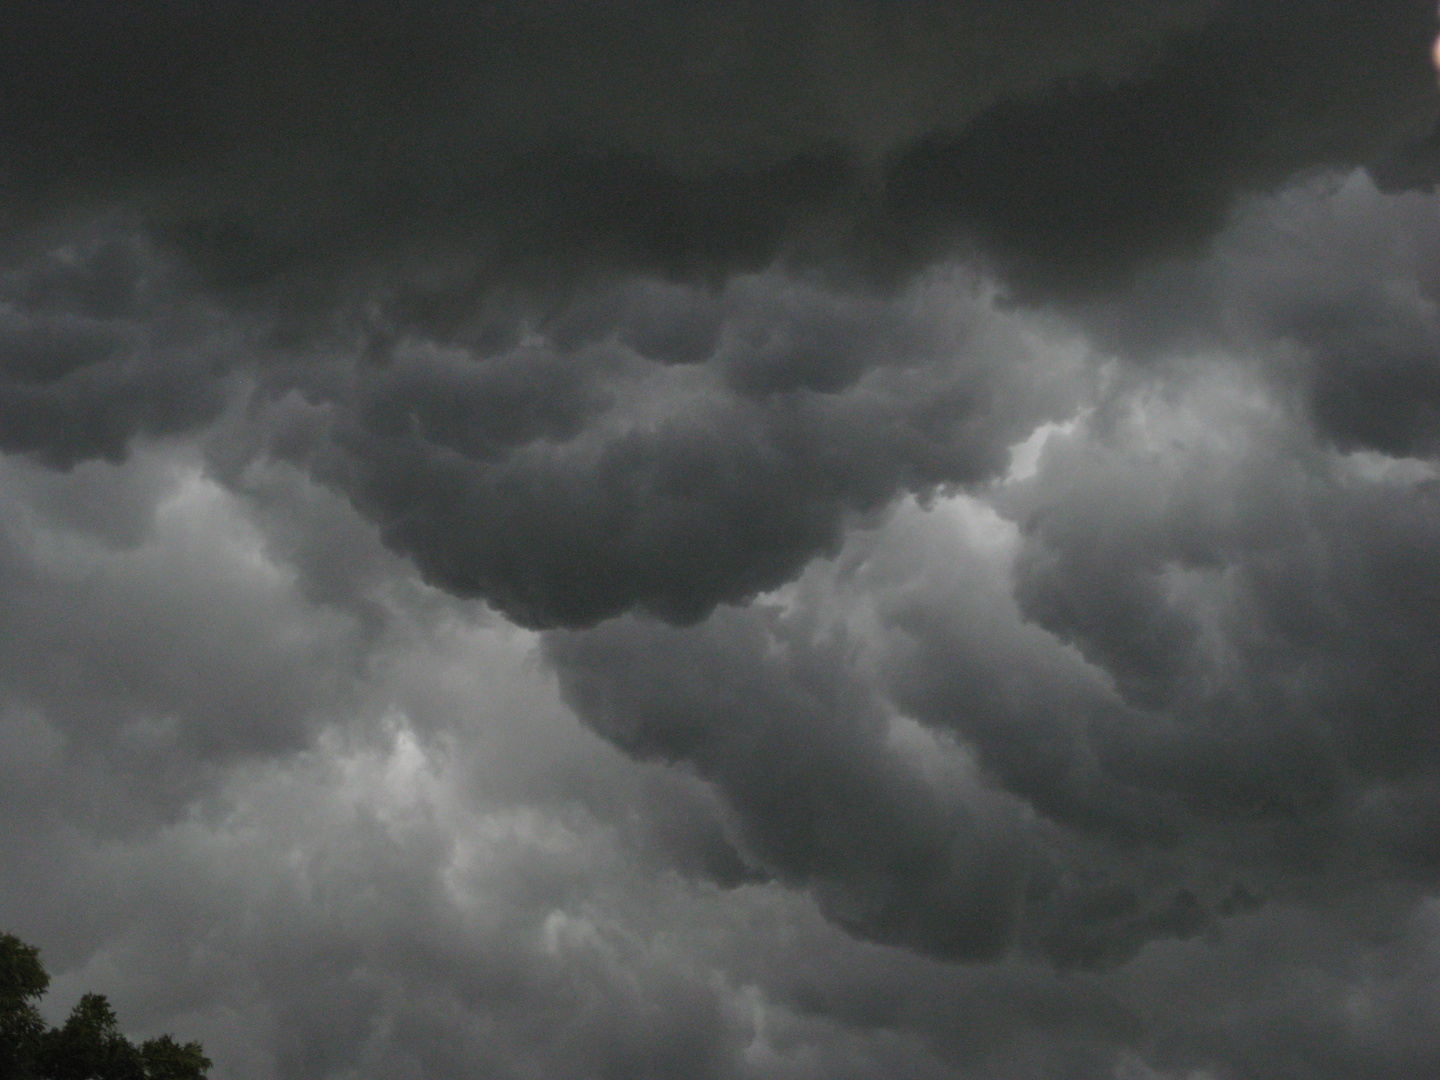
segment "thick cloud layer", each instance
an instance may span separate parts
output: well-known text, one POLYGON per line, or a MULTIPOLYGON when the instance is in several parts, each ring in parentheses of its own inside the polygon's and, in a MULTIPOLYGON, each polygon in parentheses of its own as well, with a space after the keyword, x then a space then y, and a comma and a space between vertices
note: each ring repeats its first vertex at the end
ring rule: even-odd
POLYGON ((953 785, 937 791, 887 741, 885 717, 870 691, 845 671, 856 650, 844 637, 816 641, 777 613, 757 608, 751 620, 729 612, 716 613, 701 629, 679 633, 635 622, 617 622, 587 634, 551 637, 549 651, 569 700, 592 727, 635 756, 687 763, 720 787, 735 815, 737 842, 758 865, 784 879, 815 886, 822 910, 865 937, 922 946, 939 955, 964 959, 997 955, 1013 929, 1022 881, 1014 807, 984 790, 953 785))
POLYGON ((202 1038, 223 1080, 389 1076, 1244 1080, 1432 1077, 1440 1067, 1436 871, 1440 831, 1440 246, 1429 3, 1287 2, 600 4, 23 4, 0 16, 0 926, 40 945, 56 978, 53 1015, 91 988, 110 994, 133 1033, 202 1038))
POLYGON ((222 380, 235 358, 225 339, 227 324, 197 303, 181 299, 145 239, 130 230, 102 226, 12 261, 0 275, 0 447, 9 452, 27 452, 62 468, 92 458, 114 460, 124 456, 131 437, 186 431, 214 417, 223 403, 222 380))
MULTIPOLYGON (((84 707, 89 690, 53 673, 99 669, 116 647, 101 636, 72 634, 71 644, 7 672, 6 865, 0 904, 58 974, 56 1011, 83 989, 113 994, 134 1031, 175 1030, 203 1039, 225 1075, 1422 1077, 1434 1064, 1434 905, 1395 852, 1377 849, 1387 822, 1391 838, 1431 836, 1403 784, 1360 780, 1346 805, 1354 836, 1318 836, 1338 815, 1317 815, 1303 830, 1209 800, 1176 804, 1174 773, 1141 759, 1124 774, 1095 751, 1106 729, 1085 715, 1132 718, 1100 671, 1040 628, 1020 620, 1004 570, 1031 542, 972 499, 904 509, 765 605, 726 610, 685 631, 638 619, 552 636, 545 647, 568 698, 607 740, 652 761, 635 764, 566 716, 529 638, 416 585, 369 529, 286 465, 252 469, 233 495, 155 452, 63 476, 12 464, 6 500, 41 542, 15 556, 32 578, 30 609, 74 625, 58 563, 83 556, 92 592, 173 578, 178 549, 188 540, 240 588, 289 614, 308 667, 329 673, 333 686, 272 697, 270 723, 312 732, 300 752, 261 736, 246 702, 174 691, 114 699, 105 718, 84 707), (240 747, 197 739, 208 725, 258 737, 240 747), (315 644, 363 652, 364 664, 323 659, 315 644), (316 592, 305 565, 329 567, 331 580, 316 592)), ((134 677, 208 664, 215 685, 239 686, 215 658, 282 686, 298 650, 242 630, 221 647, 196 639, 233 601, 151 584, 144 625, 157 637, 127 663, 134 677)), ((1078 428, 1041 453, 1031 490, 1091 435, 1078 428)))
MULTIPOLYGON (((990 816, 983 837, 967 836, 967 817, 939 826, 973 858, 1010 853, 985 873, 997 886, 1023 875, 1005 923, 994 923, 992 899, 954 895, 949 924, 971 933, 993 927, 989 943, 1066 965, 1112 966, 1158 939, 1190 939, 1290 903, 1352 906, 1389 925, 1385 904, 1421 895, 1433 881, 1437 772, 1436 716, 1437 476, 1422 395, 1396 389, 1423 386, 1440 359, 1426 344, 1430 196, 1379 193, 1361 176, 1256 204, 1221 237, 1208 261, 1159 270, 1128 296, 1082 313, 1097 343, 1130 348, 1078 417, 1036 433, 1009 477, 986 497, 1003 518, 959 518, 972 541, 956 550, 939 525, 888 525, 881 541, 856 539, 829 569, 812 568, 775 611, 752 605, 750 633, 772 641, 759 661, 734 636, 732 614, 712 616, 703 639, 618 623, 551 642, 568 699, 591 725, 630 752, 683 762, 716 784, 731 806, 743 851, 783 879, 824 881, 811 853, 766 851, 766 837, 810 837, 817 817, 842 830, 829 845, 855 873, 866 867, 865 829, 845 824, 853 812, 891 839, 881 850, 897 856, 907 847, 888 810, 926 771, 848 781, 858 767, 887 769, 914 730, 932 772, 951 733, 976 757, 958 773, 972 800, 1021 799, 1038 818, 990 816), (841 721, 804 749, 791 745, 807 709, 763 689, 791 660, 794 634, 832 658, 820 683, 837 693, 858 677, 868 688, 864 715, 885 717, 885 744, 856 748, 841 721), (822 812, 792 803, 806 790, 768 772, 769 762, 802 760, 816 754, 812 774, 851 789, 822 812), (1406 409, 1368 438, 1351 418, 1406 409), (754 747, 754 765, 738 771, 728 758, 735 743, 754 747), (721 644, 749 677, 725 675, 712 652, 721 644), (1365 327, 1413 345, 1371 345, 1365 327), (1156 302, 1179 296, 1189 306, 1169 316, 1156 302)), ((943 955, 956 946, 920 924, 897 931, 880 916, 846 923, 854 933, 943 955)), ((1352 1049, 1334 1075, 1362 1074, 1391 1051, 1352 1049)), ((893 867, 893 889, 914 889, 912 870, 893 867)), ((913 809, 911 828, 933 820, 933 810, 913 809)), ((1393 1063, 1382 1067, 1420 1075, 1426 1065, 1393 1063)))
POLYGON ((672 290, 661 294, 662 311, 646 311, 656 298, 640 286, 592 301, 596 310, 563 315, 545 332, 487 357, 463 346, 403 340, 383 362, 350 375, 321 469, 352 493, 391 545, 413 555, 430 580, 460 594, 480 595, 526 625, 583 625, 637 607, 676 622, 694 621, 722 601, 738 602, 789 580, 815 554, 835 550, 845 527, 878 511, 898 494, 982 481, 1002 468, 1006 447, 1036 423, 1073 408, 1078 372, 1068 341, 1045 342, 996 309, 992 296, 964 275, 942 275, 888 302, 831 293, 776 276, 736 279, 720 294, 672 290), (646 355, 656 339, 684 342, 686 364, 646 355))
POLYGON ((785 582, 815 554, 836 548, 844 528, 902 494, 983 481, 1003 466, 1006 446, 1039 422, 1072 410, 1080 374, 1074 343, 1058 331, 1045 337, 997 307, 994 290, 966 272, 941 270, 889 300, 828 289, 776 273, 737 277, 720 290, 633 279, 585 292, 554 311, 482 310, 437 338, 383 316, 311 352, 276 342, 255 319, 216 308, 186 285, 180 271, 139 237, 110 228, 35 254, 12 270, 8 284, 11 337, 0 406, 15 418, 0 431, 0 444, 62 467, 92 456, 116 459, 134 434, 171 434, 214 420, 228 406, 259 418, 213 454, 216 468, 237 469, 261 447, 304 463, 355 499, 393 547, 413 556, 429 579, 463 595, 479 595, 526 625, 585 624, 636 607, 682 622, 785 582))
POLYGON ((5 182, 13 221, 42 222, 78 204, 119 204, 144 217, 217 288, 330 291, 352 276, 392 278, 395 258, 463 257, 481 282, 516 278, 542 284, 605 267, 684 274, 761 268, 778 256, 904 272, 953 244, 977 242, 1028 288, 1089 289, 1176 245, 1192 245, 1218 226, 1236 194, 1272 188, 1299 172, 1384 158, 1424 136, 1434 113, 1427 50, 1434 12, 1424 0, 1377 5, 1359 0, 1070 4, 813 2, 707 7, 675 3, 441 4, 321 3, 303 9, 230 0, 216 4, 12 4, 4 24, 5 182))

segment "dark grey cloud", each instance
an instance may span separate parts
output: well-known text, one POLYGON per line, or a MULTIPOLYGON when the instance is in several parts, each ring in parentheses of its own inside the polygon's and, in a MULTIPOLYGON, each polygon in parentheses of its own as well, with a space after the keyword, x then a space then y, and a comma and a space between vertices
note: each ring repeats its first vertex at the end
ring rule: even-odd
POLYGON ((297 281, 379 272, 386 257, 465 253, 480 274, 542 282, 601 267, 686 274, 762 267, 786 251, 798 259, 910 270, 945 244, 977 241, 1026 287, 1092 288, 1163 250, 1204 239, 1239 192, 1270 189, 1306 169, 1363 163, 1424 132, 1434 115, 1426 47, 1434 12, 1420 0, 1377 7, 1355 1, 1066 5, 829 3, 702 8, 653 0, 623 6, 578 2, 505 5, 327 3, 296 12, 254 4, 16 5, 6 18, 7 183, 16 222, 42 220, 76 200, 124 203, 143 215, 217 287, 246 289, 275 282, 295 301, 297 281))
MULTIPOLYGON (((1112 754, 1132 772, 1169 771, 1198 798, 1322 820, 1322 809, 1368 794, 1324 828, 1355 812, 1381 852, 1388 852, 1391 814, 1414 822, 1433 787, 1433 667, 1423 643, 1433 636, 1434 430, 1431 384, 1440 364, 1433 342, 1433 194, 1378 191, 1366 177, 1350 176, 1311 184, 1247 208, 1200 263, 1176 263, 1143 277, 1133 293, 1084 313, 1100 342, 1136 361, 1075 436, 1050 443, 1040 474, 1002 499, 1028 538, 1017 566, 1017 595, 1028 614, 1106 669, 1131 707, 1179 719, 1158 758, 1140 752, 1150 721, 1106 721, 1118 742, 1112 754)), ((1404 859, 1429 857, 1409 842, 1404 859)))
MULTIPOLYGON (((1428 73, 1407 60, 1427 22, 1407 6, 1375 10, 1337 2, 1317 6, 1173 4, 1137 23, 1123 6, 1017 16, 1002 5, 898 10, 804 5, 722 21, 658 3, 619 13, 588 4, 498 10, 341 5, 301 16, 236 5, 108 13, 18 8, 27 45, 7 76, 20 87, 74 67, 76 86, 14 95, 21 154, 10 168, 16 191, 52 192, 106 208, 83 224, 57 224, 58 206, 35 210, 6 285, 4 445, 58 464, 121 455, 131 437, 191 431, 254 386, 251 407, 272 417, 271 449, 306 461, 352 498, 435 584, 484 599, 528 625, 580 625, 636 608, 682 622, 780 584, 895 496, 988 480, 1023 429, 1056 416, 1010 368, 1026 346, 963 330, 926 277, 885 299, 776 273, 724 278, 736 266, 868 263, 878 242, 911 271, 978 238, 987 264, 1024 296, 1086 292, 1212 233, 1242 192, 1268 189, 1305 170, 1366 159, 1432 107, 1428 73), (980 29, 987 49, 1020 61, 959 72, 980 29), (687 273, 709 265, 710 284, 678 285, 633 272, 687 273), (517 74, 543 55, 554 72, 542 85, 517 74), (858 68, 837 84, 830 61, 853 52, 858 68), (809 210, 765 209, 795 189, 809 210), (714 243, 752 247, 738 260, 711 250, 714 243), (537 270, 504 269, 512 247, 537 270), (762 103, 770 122, 759 124, 738 105, 762 103)), ((1428 423, 1424 312, 1404 334, 1381 304, 1370 339, 1319 311, 1293 310, 1290 322, 1318 348, 1362 348, 1385 391, 1364 416, 1349 407, 1356 363, 1317 365, 1313 399, 1339 429, 1422 428, 1428 423)), ((212 462, 221 472, 243 466, 243 445, 212 462)))
MULTIPOLYGON (((1098 414, 1070 436, 1051 439, 1035 477, 1006 493, 1001 503, 1024 537, 1015 562, 1015 595, 1021 611, 1108 673, 1120 701, 1085 710, 1078 742, 1104 782, 1086 781, 1098 793, 1137 788, 1146 796, 1124 799, 1132 812, 1147 805, 1170 813, 1154 818, 1163 846, 1182 851, 1196 837, 1226 837, 1228 888, 1238 902, 1337 889, 1336 873, 1352 881, 1428 882, 1434 850, 1409 838, 1426 834, 1435 782, 1434 669, 1426 643, 1434 637, 1434 467, 1373 471, 1374 459, 1339 455, 1295 432, 1283 410, 1255 393, 1250 377, 1210 367, 1200 378, 1211 383, 1177 400, 1129 396, 1122 415, 1098 414)), ((1084 826, 1090 807, 1057 802, 1051 813, 1084 826)), ((1180 863, 1203 867, 1206 856, 1185 852, 1180 863)), ((1103 834, 1126 835, 1120 827, 1101 817, 1103 834)))
MULTIPOLYGON (((77 742, 108 739, 109 719, 67 710, 51 689, 43 711, 8 715, 2 907, 58 974, 57 1011, 84 989, 108 991, 133 1029, 201 1037, 225 1076, 1423 1076, 1432 1061, 1433 905, 1395 888, 1394 867, 1290 870, 1251 819, 1180 812, 1151 829, 1169 774, 1106 776, 1115 764, 1087 752, 1094 709, 1125 711, 1101 670, 1019 615, 1005 573, 1017 534, 973 497, 903 508, 769 602, 719 613, 683 631, 634 617, 551 634, 547 656, 579 714, 633 763, 567 717, 524 635, 413 583, 345 502, 282 462, 254 465, 232 493, 200 479, 174 447, 63 474, 12 462, 7 504, 44 530, 49 558, 89 537, 91 595, 105 597, 134 574, 127 561, 178 529, 220 564, 239 558, 296 630, 365 643, 363 665, 305 659, 350 685, 348 713, 293 746, 201 747, 213 766, 203 790, 177 802, 134 757, 82 753, 77 742), (387 607, 387 624, 353 639, 340 614, 358 608, 357 596, 387 607), (204 497, 178 522, 168 465, 183 464, 204 497), (1036 747, 1036 757, 1069 759, 1067 782, 1054 782, 1005 739, 1036 747), (116 800, 165 808, 117 830, 116 800), (1060 971, 1039 956, 1103 963, 1099 971, 1060 971), (1255 903, 1225 904, 1238 877, 1256 891, 1255 903), (991 961, 947 962, 1010 943, 991 961)), ((158 589, 139 611, 148 623, 191 627, 169 639, 202 656, 216 685, 242 686, 188 620, 203 589, 158 589)), ((1427 833, 1381 787, 1368 788, 1368 819, 1415 839, 1427 833)), ((195 751, 181 738, 152 745, 152 758, 195 773, 195 751)), ((240 662, 268 651, 262 634, 240 633, 226 647, 240 662)), ((1042 490, 1068 438, 1058 435, 1028 483, 1042 490)), ((104 662, 105 642, 74 640, 71 665, 104 662)), ((156 646, 129 665, 156 673, 177 661, 156 646)), ((309 699, 273 699, 300 722, 309 699)))
POLYGON ((738 279, 716 296, 702 291, 677 297, 673 322, 660 322, 642 306, 654 302, 637 285, 599 323, 585 308, 554 331, 487 357, 470 348, 419 341, 399 343, 385 362, 360 368, 342 388, 341 410, 315 460, 379 525, 386 543, 413 556, 429 579, 458 594, 479 595, 526 625, 583 625, 636 607, 682 623, 698 619, 718 602, 735 602, 786 582, 815 554, 836 549, 846 526, 883 508, 898 493, 983 481, 1003 464, 1005 447, 1038 419, 1062 413, 1074 395, 1075 364, 1024 333, 975 282, 946 273, 889 302, 831 293, 778 276, 738 279), (649 333, 688 334, 702 317, 710 353, 684 364, 656 363, 624 344, 637 322, 644 311, 649 333))
POLYGON ((630 754, 680 764, 713 783, 728 813, 730 835, 752 863, 780 880, 811 887, 827 915, 865 939, 898 944, 940 957, 985 957, 1016 950, 1066 967, 1114 964, 1155 938, 1186 937, 1295 886, 1283 849, 1294 833, 1265 823, 1247 831, 1248 855, 1217 858, 1211 845, 1234 822, 1191 807, 1160 777, 1118 767, 1106 754, 1155 753, 1165 738, 1149 731, 1118 747, 1111 730, 1138 719, 1098 670, 1052 636, 1024 622, 1004 578, 1014 548, 974 546, 956 537, 976 523, 1007 537, 1005 524, 974 504, 958 517, 911 508, 828 564, 811 567, 791 598, 739 612, 721 609, 696 628, 678 631, 656 623, 616 620, 589 631, 547 634, 546 649, 567 699, 585 724, 630 754))
POLYGON ((1235 5, 1198 29, 1177 35, 1156 68, 1134 79, 1076 79, 1038 100, 1007 101, 982 114, 961 132, 930 135, 898 158, 888 190, 894 217, 913 222, 925 241, 970 231, 1025 295, 1089 293, 1129 277, 1136 267, 1178 250, 1193 249, 1222 225, 1237 196, 1270 190, 1300 173, 1368 162, 1405 138, 1418 138, 1433 109, 1433 74, 1416 60, 1434 24, 1426 6, 1327 3, 1235 5))
POLYGON ((186 431, 216 416, 221 406, 223 373, 234 363, 232 342, 225 341, 226 322, 208 316, 198 304, 181 302, 161 263, 142 235, 113 226, 29 251, 0 272, 0 447, 9 452, 31 452, 53 465, 65 467, 90 458, 117 460, 135 435, 163 435, 186 431))
POLYGON ((140 234, 92 220, 55 237, 11 270, 2 405, 11 411, 1 436, 9 449, 62 468, 91 457, 118 460, 133 440, 206 430, 211 472, 234 483, 257 453, 293 459, 354 500, 379 527, 387 545, 416 559, 429 581, 478 597, 528 625, 581 625, 636 607, 684 622, 787 581, 815 554, 836 548, 847 525, 881 509, 898 494, 983 482, 1004 464, 1006 447, 1038 421, 1064 415, 1078 391, 1079 366, 1059 333, 1036 333, 998 304, 992 288, 962 269, 942 268, 885 298, 776 272, 734 277, 721 286, 683 286, 640 277, 598 284, 556 304, 500 296, 443 317, 403 288, 341 312, 323 338, 291 339, 270 316, 218 306, 140 234))
POLYGON ((842 637, 812 639, 814 629, 754 607, 752 618, 719 611, 703 627, 678 633, 655 623, 614 622, 594 631, 549 637, 546 650, 560 673, 563 693, 589 725, 632 755, 689 765, 719 787, 733 813, 736 841, 757 865, 783 879, 814 887, 825 910, 844 925, 867 938, 913 945, 956 959, 993 956, 1003 949, 1014 926, 1024 874, 1021 829, 1013 808, 982 790, 937 792, 887 744, 884 713, 863 684, 845 675, 855 648, 842 637))
MULTIPOLYGON (((801 706, 764 689, 772 664, 789 664, 790 629, 767 651, 734 634, 736 615, 718 613, 695 632, 620 622, 574 636, 551 637, 551 657, 580 717, 628 752, 684 762, 715 784, 744 829, 803 837, 856 871, 866 863, 842 812, 817 813, 785 777, 769 779, 771 762, 824 761, 804 770, 864 793, 829 800, 879 822, 922 774, 907 770, 850 781, 834 753, 879 767, 897 752, 879 736, 895 713, 960 737, 983 769, 974 781, 987 799, 1022 800, 1041 820, 1013 833, 1025 894, 994 940, 1068 964, 1113 964, 1156 938, 1186 938, 1258 907, 1347 891, 1334 876, 1412 891, 1432 873, 1434 846, 1423 841, 1435 803, 1434 682, 1436 477, 1434 462, 1338 449, 1303 389, 1297 400, 1277 378, 1273 354, 1224 360, 1215 357, 1119 373, 1088 414, 1047 439, 1034 473, 1006 481, 988 496, 1019 532, 996 520, 999 555, 938 541, 900 518, 797 584, 801 615, 752 613, 758 638, 788 624, 835 643, 819 682, 837 693, 860 677, 871 745, 845 750, 852 706, 828 705, 829 725, 811 728, 801 706), (861 595, 873 621, 852 638, 850 606, 861 595), (806 833, 819 818, 838 824, 839 837, 806 833), (741 767, 729 761, 735 744, 752 754, 741 767)), ((918 927, 894 935, 859 923, 857 932, 943 953, 945 945, 918 927)), ((977 851, 963 823, 941 817, 929 830, 977 851)), ((768 868, 793 880, 806 859, 776 850, 768 868)), ((984 926, 984 911, 954 896, 951 921, 984 926)), ((884 825, 886 853, 903 851, 896 827, 884 825)), ((906 869, 891 864, 882 871, 906 891, 906 869)), ((922 824, 932 813, 911 808, 903 817, 922 824)))
POLYGON ((1363 174, 1323 177, 1271 200, 1253 200, 1214 241, 1205 260, 1176 260, 1144 274, 1126 295, 1078 309, 1096 343, 1148 365, 1213 351, 1251 356, 1271 371, 1276 388, 1308 413, 1309 418, 1340 450, 1373 450, 1393 457, 1433 456, 1436 436, 1436 372, 1440 370, 1432 308, 1436 289, 1434 193, 1381 191, 1363 174))
POLYGON ((1390 908, 1382 897, 1369 897, 1369 912, 1352 913, 1352 920, 1316 917, 1294 909, 1273 910, 1237 920, 1227 946, 1212 951, 1197 942, 1147 956, 1135 965, 1130 976, 1151 989, 1154 1014, 1166 1030, 1146 1056, 1166 1070, 1160 1076, 1214 1075, 1298 1077, 1303 1075, 1411 1077, 1425 1076, 1437 1060, 1433 1036, 1434 996, 1426 981, 1434 965, 1432 901, 1400 915, 1396 929, 1358 943, 1356 930, 1390 908))
POLYGON ((393 1076, 1246 1080, 1428 1077, 1436 1072, 1437 614, 1440 610, 1433 15, 1429 3, 1285 2, 610 4, 90 4, 10 6, 0 29, 0 917, 47 952, 58 1014, 85 989, 110 993, 133 1032, 202 1038, 224 1079, 393 1076))

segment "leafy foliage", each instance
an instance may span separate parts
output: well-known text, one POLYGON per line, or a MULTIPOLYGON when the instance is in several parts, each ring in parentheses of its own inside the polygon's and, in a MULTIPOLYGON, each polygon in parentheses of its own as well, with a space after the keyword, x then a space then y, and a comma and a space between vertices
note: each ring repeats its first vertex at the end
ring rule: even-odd
POLYGON ((177 1043, 169 1034, 148 1040, 138 1047, 121 1033, 116 1015, 105 996, 91 993, 82 997, 62 1026, 47 1030, 35 1004, 49 986, 49 977, 40 961, 38 949, 9 934, 0 935, 0 1080, 204 1080, 211 1063, 198 1042, 177 1043))
POLYGON ((48 989, 49 977, 39 960, 38 949, 27 945, 11 934, 0 935, 0 1080, 29 1078, 28 1060, 45 1031, 45 1026, 34 1003, 48 989))

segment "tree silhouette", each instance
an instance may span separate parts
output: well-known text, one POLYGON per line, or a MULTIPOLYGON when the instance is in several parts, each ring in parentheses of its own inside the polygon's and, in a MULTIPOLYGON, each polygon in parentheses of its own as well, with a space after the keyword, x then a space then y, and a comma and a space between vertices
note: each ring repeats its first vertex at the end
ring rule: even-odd
POLYGON ((136 1047, 120 1031, 117 1018, 105 995, 85 993, 61 1027, 46 1029, 35 1003, 49 987, 49 977, 39 959, 39 950, 8 933, 0 936, 0 1080, 204 1080, 211 1063, 198 1042, 180 1044, 167 1034, 136 1047))
POLYGON ((28 1067, 40 1040, 45 1035, 45 1026, 34 1003, 48 989, 49 977, 39 960, 38 949, 27 945, 11 934, 0 935, 0 1080, 27 1080, 34 1075, 28 1067))

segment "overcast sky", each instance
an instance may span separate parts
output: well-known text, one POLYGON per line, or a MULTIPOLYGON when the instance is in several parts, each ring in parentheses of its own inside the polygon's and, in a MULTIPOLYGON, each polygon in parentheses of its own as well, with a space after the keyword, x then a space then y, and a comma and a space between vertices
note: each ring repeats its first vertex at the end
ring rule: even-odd
POLYGON ((108 993, 128 1033, 202 1040, 219 1080, 1416 1080, 1440 1075, 1440 119, 1431 0, 513 0, 131 0, 11 0, 0 18, 0 927, 42 948, 55 1022, 84 991, 108 993))

